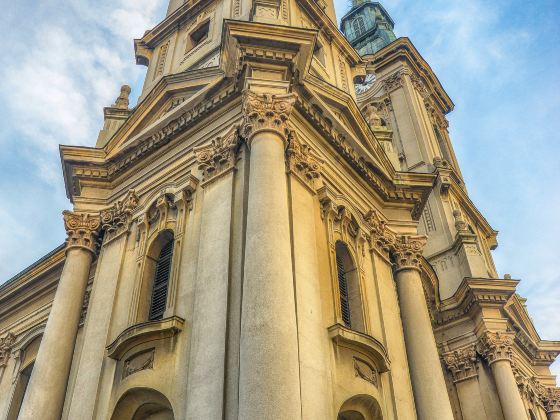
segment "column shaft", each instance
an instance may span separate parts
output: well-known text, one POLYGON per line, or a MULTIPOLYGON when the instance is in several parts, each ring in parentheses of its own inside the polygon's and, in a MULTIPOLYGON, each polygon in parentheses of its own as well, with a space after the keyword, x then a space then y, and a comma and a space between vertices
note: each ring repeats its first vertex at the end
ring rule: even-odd
POLYGON ((483 420, 487 418, 480 390, 480 386, 476 377, 473 377, 456 383, 456 387, 460 404, 462 416, 464 420, 483 420))
POLYGON ((407 352, 417 411, 419 420, 454 420, 445 383, 433 332, 427 308, 419 271, 415 269, 405 269, 398 270, 395 275, 407 352))
POLYGON ((68 249, 65 263, 39 350, 33 371, 19 417, 20 420, 59 420, 61 416, 72 359, 85 290, 87 285, 93 253, 86 249, 77 247, 68 249))
POLYGON ((301 418, 301 407, 299 383, 297 330, 295 311, 287 185, 285 172, 284 143, 281 135, 272 131, 260 131, 253 135, 251 142, 249 186, 242 312, 240 352, 239 418, 246 420, 272 419, 279 420, 296 420, 301 418))
POLYGON ((553 413, 548 413, 548 419, 551 420, 560 420, 560 412, 551 412, 553 413))
POLYGON ((511 366, 511 361, 503 359, 502 360, 498 360, 491 364, 491 367, 502 408, 505 420, 527 420, 527 415, 525 409, 511 366))

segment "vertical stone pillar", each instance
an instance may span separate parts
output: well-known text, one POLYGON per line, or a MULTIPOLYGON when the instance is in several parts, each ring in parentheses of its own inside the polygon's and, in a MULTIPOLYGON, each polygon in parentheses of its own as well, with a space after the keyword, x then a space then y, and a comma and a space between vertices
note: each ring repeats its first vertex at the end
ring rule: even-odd
POLYGON ((527 414, 512 369, 513 345, 513 334, 504 332, 493 332, 487 331, 480 341, 479 347, 479 351, 486 359, 491 368, 498 393, 503 413, 505 420, 527 420, 527 414))
POLYGON ((548 388, 546 394, 546 404, 545 404, 548 420, 560 420, 560 388, 548 388))
POLYGON ((64 211, 64 222, 68 237, 66 243, 66 259, 36 360, 33 371, 18 420, 59 420, 61 416, 72 359, 84 296, 89 276, 92 261, 96 248, 97 232, 100 226, 100 217, 96 215, 64 211))
POLYGON ((424 237, 401 236, 396 238, 393 248, 393 254, 396 259, 395 281, 396 281, 407 354, 418 416, 419 420, 453 420, 453 415, 444 379, 438 352, 427 307, 420 274, 421 251, 426 241, 424 237))
POLYGON ((222 420, 224 416, 227 324, 229 280, 230 276, 230 252, 234 173, 238 143, 237 131, 233 129, 224 136, 216 139, 209 144, 195 149, 194 153, 203 175, 203 204, 198 261, 198 271, 195 289, 195 297, 188 380, 186 419, 195 419, 222 420))
POLYGON ((485 419, 486 415, 478 380, 476 347, 474 344, 469 346, 455 350, 444 355, 444 362, 451 373, 455 384, 461 408, 462 415, 464 420, 478 420, 485 419))
POLYGON ((240 348, 239 418, 246 420, 272 419, 279 420, 301 420, 301 409, 297 333, 294 292, 287 182, 285 170, 285 148, 288 137, 287 121, 295 100, 295 95, 259 95, 247 90, 244 99, 244 132, 250 148, 250 165, 242 310, 240 348))

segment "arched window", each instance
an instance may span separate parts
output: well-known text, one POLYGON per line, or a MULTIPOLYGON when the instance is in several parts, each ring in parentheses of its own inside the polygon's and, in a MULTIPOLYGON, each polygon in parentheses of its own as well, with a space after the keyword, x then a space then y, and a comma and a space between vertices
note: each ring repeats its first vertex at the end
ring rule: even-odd
POLYGON ((336 262, 340 301, 340 306, 342 321, 347 327, 361 332, 365 332, 364 322, 363 317, 362 302, 359 283, 359 278, 356 267, 348 249, 347 245, 340 241, 336 242, 336 262))
POLYGON ((166 307, 169 281, 171 270, 171 265, 173 254, 173 247, 174 243, 173 236, 170 232, 170 236, 164 244, 155 263, 155 268, 154 272, 149 314, 149 321, 159 320, 163 318, 166 307))
POLYGON ((18 417, 32 372, 35 360, 40 344, 42 336, 39 336, 29 343, 26 347, 21 357, 21 363, 15 388, 6 420, 16 420, 18 417))

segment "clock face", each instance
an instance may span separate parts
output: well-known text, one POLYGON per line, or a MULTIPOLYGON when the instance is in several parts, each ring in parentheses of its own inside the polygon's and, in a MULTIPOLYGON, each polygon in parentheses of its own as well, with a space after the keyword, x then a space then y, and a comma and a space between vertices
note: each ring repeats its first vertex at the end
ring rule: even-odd
POLYGON ((377 77, 373 74, 367 74, 362 84, 355 84, 355 90, 357 94, 362 94, 368 91, 373 85, 377 77))

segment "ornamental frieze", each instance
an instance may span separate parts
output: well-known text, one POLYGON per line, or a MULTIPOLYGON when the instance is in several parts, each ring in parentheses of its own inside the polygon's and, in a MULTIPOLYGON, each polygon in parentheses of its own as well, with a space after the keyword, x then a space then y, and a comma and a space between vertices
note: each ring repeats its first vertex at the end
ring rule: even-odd
POLYGON ((77 213, 69 211, 63 211, 64 226, 67 232, 66 247, 67 251, 72 248, 83 248, 95 253, 97 248, 97 241, 99 230, 101 226, 101 220, 99 214, 77 213))
POLYGON ((288 94, 258 94, 247 89, 243 94, 243 110, 244 122, 242 132, 244 136, 250 140, 256 134, 263 131, 271 131, 275 132, 287 140, 290 133, 287 122, 296 100, 296 95, 292 93, 288 94))
POLYGON ((443 359, 447 368, 452 374, 454 383, 477 377, 477 358, 476 345, 473 345, 454 350, 443 355, 443 359))
POLYGON ((6 365, 10 355, 11 351, 16 340, 16 336, 11 332, 7 334, 7 335, 0 339, 0 368, 6 365))
POLYGON ((206 145, 194 148, 195 157, 198 163, 198 167, 201 171, 203 175, 203 181, 207 181, 235 166, 237 156, 237 152, 239 144, 239 136, 236 128, 233 128, 224 135, 216 138, 206 145))
POLYGON ((493 332, 487 331, 480 340, 478 344, 477 351, 487 360, 489 364, 502 360, 513 361, 513 348, 514 334, 507 332, 493 332))

